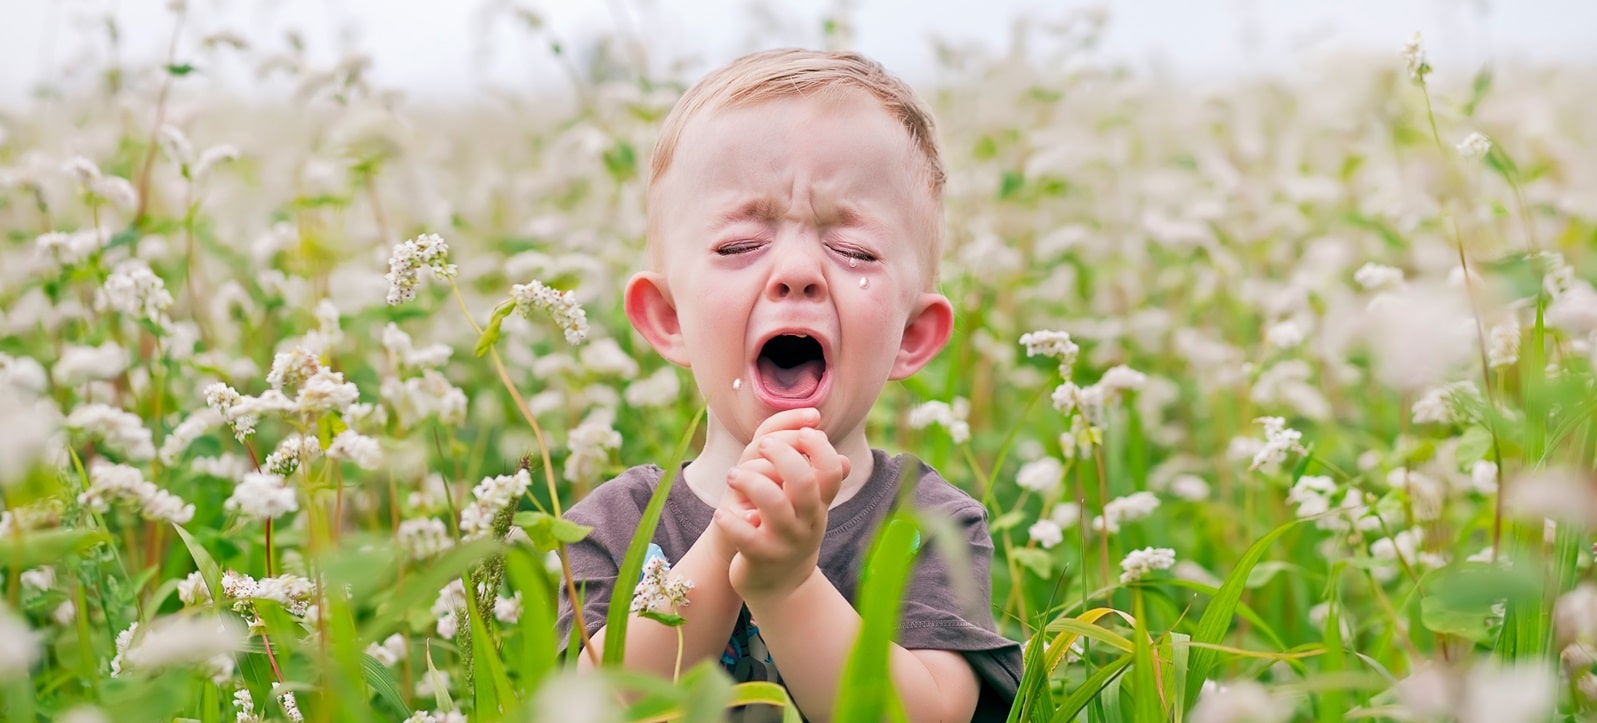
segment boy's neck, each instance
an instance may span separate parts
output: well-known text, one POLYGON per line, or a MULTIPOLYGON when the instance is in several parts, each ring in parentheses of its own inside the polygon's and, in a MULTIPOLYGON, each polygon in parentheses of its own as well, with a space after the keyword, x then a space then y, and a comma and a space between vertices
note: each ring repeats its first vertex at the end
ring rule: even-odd
MULTIPOLYGON (((706 443, 702 451, 684 470, 684 476, 691 489, 707 504, 716 507, 726 487, 726 475, 743 454, 748 442, 739 440, 720 425, 713 415, 707 417, 706 443)), ((831 504, 834 508, 856 495, 869 479, 873 471, 874 459, 862 427, 840 440, 832 440, 836 450, 850 459, 851 473, 841 484, 838 494, 831 504)))

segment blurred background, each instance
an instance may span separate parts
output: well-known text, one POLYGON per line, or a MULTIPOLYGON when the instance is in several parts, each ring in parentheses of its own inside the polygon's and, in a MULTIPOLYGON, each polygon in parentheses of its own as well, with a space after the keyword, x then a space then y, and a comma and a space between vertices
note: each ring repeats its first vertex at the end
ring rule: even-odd
MULTIPOLYGON (((550 51, 555 44, 580 67, 607 38, 620 38, 631 62, 643 61, 655 74, 692 77, 747 50, 781 44, 823 46, 827 28, 919 85, 935 81, 938 49, 1027 53, 1017 28, 1035 29, 1097 7, 1106 19, 1092 62, 1127 68, 1140 75, 1207 84, 1260 73, 1290 78, 1325 66, 1328 59, 1364 56, 1389 61, 1402 41, 1422 29, 1433 64, 1463 77, 1484 65, 1597 65, 1597 3, 1590 0, 1356 0, 1284 3, 1259 0, 1145 0, 1112 4, 1072 0, 989 0, 980 3, 912 0, 753 2, 746 0, 548 2, 391 0, 224 0, 196 3, 179 46, 232 32, 258 49, 300 43, 310 64, 330 65, 357 54, 368 58, 370 82, 417 100, 459 101, 486 92, 521 94, 568 90, 569 72, 550 51)), ((0 6, 0 106, 15 108, 44 89, 59 90, 86 83, 111 60, 140 65, 166 57, 175 19, 165 1, 137 0, 127 2, 6 0, 0 6), (103 42, 114 24, 116 44, 103 42)), ((201 69, 221 90, 253 97, 293 91, 289 82, 262 81, 252 66, 224 61, 201 69)))

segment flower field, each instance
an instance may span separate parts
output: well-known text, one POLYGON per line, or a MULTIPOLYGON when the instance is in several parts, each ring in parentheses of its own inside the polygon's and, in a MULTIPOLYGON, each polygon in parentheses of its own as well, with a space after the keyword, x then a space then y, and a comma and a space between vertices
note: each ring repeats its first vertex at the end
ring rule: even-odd
MULTIPOLYGON (((1082 62, 1103 20, 1082 16, 1032 31, 1033 58, 943 47, 937 84, 920 88, 937 113, 948 174, 942 289, 957 310, 954 342, 921 374, 889 386, 870 420, 873 445, 918 455, 987 506, 995 546, 993 606, 1002 633, 1026 644, 1026 671, 1011 721, 1533 721, 1581 719, 1597 710, 1597 585, 1592 580, 1597 504, 1597 113, 1590 71, 1562 68, 1430 68, 1421 38, 1393 38, 1391 55, 1340 63, 1313 77, 1196 90, 1082 62)), ((557 598, 576 594, 562 550, 587 532, 560 514, 606 479, 635 464, 674 466, 693 445, 703 406, 689 376, 652 352, 621 312, 621 284, 643 264, 643 179, 657 124, 693 77, 642 72, 617 48, 569 63, 572 89, 561 101, 505 95, 454 108, 410 102, 370 82, 364 57, 316 66, 292 42, 204 30, 175 9, 173 55, 157 65, 113 65, 0 115, 0 721, 701 721, 751 701, 787 705, 783 689, 693 667, 673 682, 607 671, 578 674, 553 634, 557 598), (292 91, 271 104, 216 94, 204 70, 239 63, 292 91)), ((835 720, 891 719, 883 678, 892 603, 868 610, 835 720)), ((892 570, 893 542, 885 535, 872 562, 892 570)), ((861 594, 892 590, 883 572, 861 594)))

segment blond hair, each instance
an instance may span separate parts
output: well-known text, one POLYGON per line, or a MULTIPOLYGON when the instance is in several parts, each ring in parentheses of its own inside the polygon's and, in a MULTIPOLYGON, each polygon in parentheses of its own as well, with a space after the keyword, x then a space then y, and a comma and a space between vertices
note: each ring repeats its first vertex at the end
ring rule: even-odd
POLYGON ((652 154, 648 184, 649 196, 670 167, 675 152, 687 125, 703 114, 720 109, 740 107, 791 96, 856 89, 868 92, 900 123, 923 158, 926 186, 934 211, 930 226, 929 268, 933 278, 941 243, 941 207, 946 177, 931 111, 905 82, 885 70, 879 63, 855 52, 778 49, 748 54, 713 72, 688 89, 664 120, 652 154))

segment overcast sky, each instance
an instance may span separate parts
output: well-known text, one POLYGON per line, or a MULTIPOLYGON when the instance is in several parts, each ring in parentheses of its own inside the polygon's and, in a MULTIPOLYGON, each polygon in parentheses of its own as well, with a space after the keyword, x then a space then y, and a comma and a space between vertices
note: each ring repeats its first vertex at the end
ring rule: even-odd
MULTIPOLYGON (((1359 49, 1392 55, 1414 31, 1423 31, 1433 66, 1468 76, 1484 62, 1522 60, 1597 66, 1597 0, 1133 0, 1107 4, 1075 0, 857 0, 854 18, 859 49, 913 80, 930 81, 933 36, 1003 48, 1016 15, 1058 17, 1071 8, 1108 6, 1110 20, 1101 52, 1105 58, 1202 80, 1222 79, 1263 69, 1291 74, 1303 62, 1336 50, 1359 49)), ((489 86, 519 90, 561 89, 565 85, 546 48, 504 18, 483 28, 483 7, 515 4, 510 0, 192 0, 192 28, 203 33, 227 28, 267 47, 282 47, 283 30, 296 27, 306 37, 314 59, 330 64, 342 48, 356 48, 373 56, 376 83, 420 97, 467 99, 489 86)), ((750 48, 750 38, 774 12, 787 28, 773 38, 784 44, 815 44, 821 19, 836 0, 766 3, 763 17, 749 0, 519 0, 545 17, 549 33, 574 47, 614 28, 649 40, 653 60, 692 57, 702 64, 723 62, 750 48)), ((59 77, 60 67, 81 61, 90 41, 104 59, 104 32, 94 35, 81 29, 112 12, 122 35, 121 57, 127 61, 163 58, 173 21, 163 0, 0 0, 0 103, 15 108, 44 77, 59 77)), ((206 68, 226 80, 224 86, 246 96, 256 91, 246 72, 206 68)))

